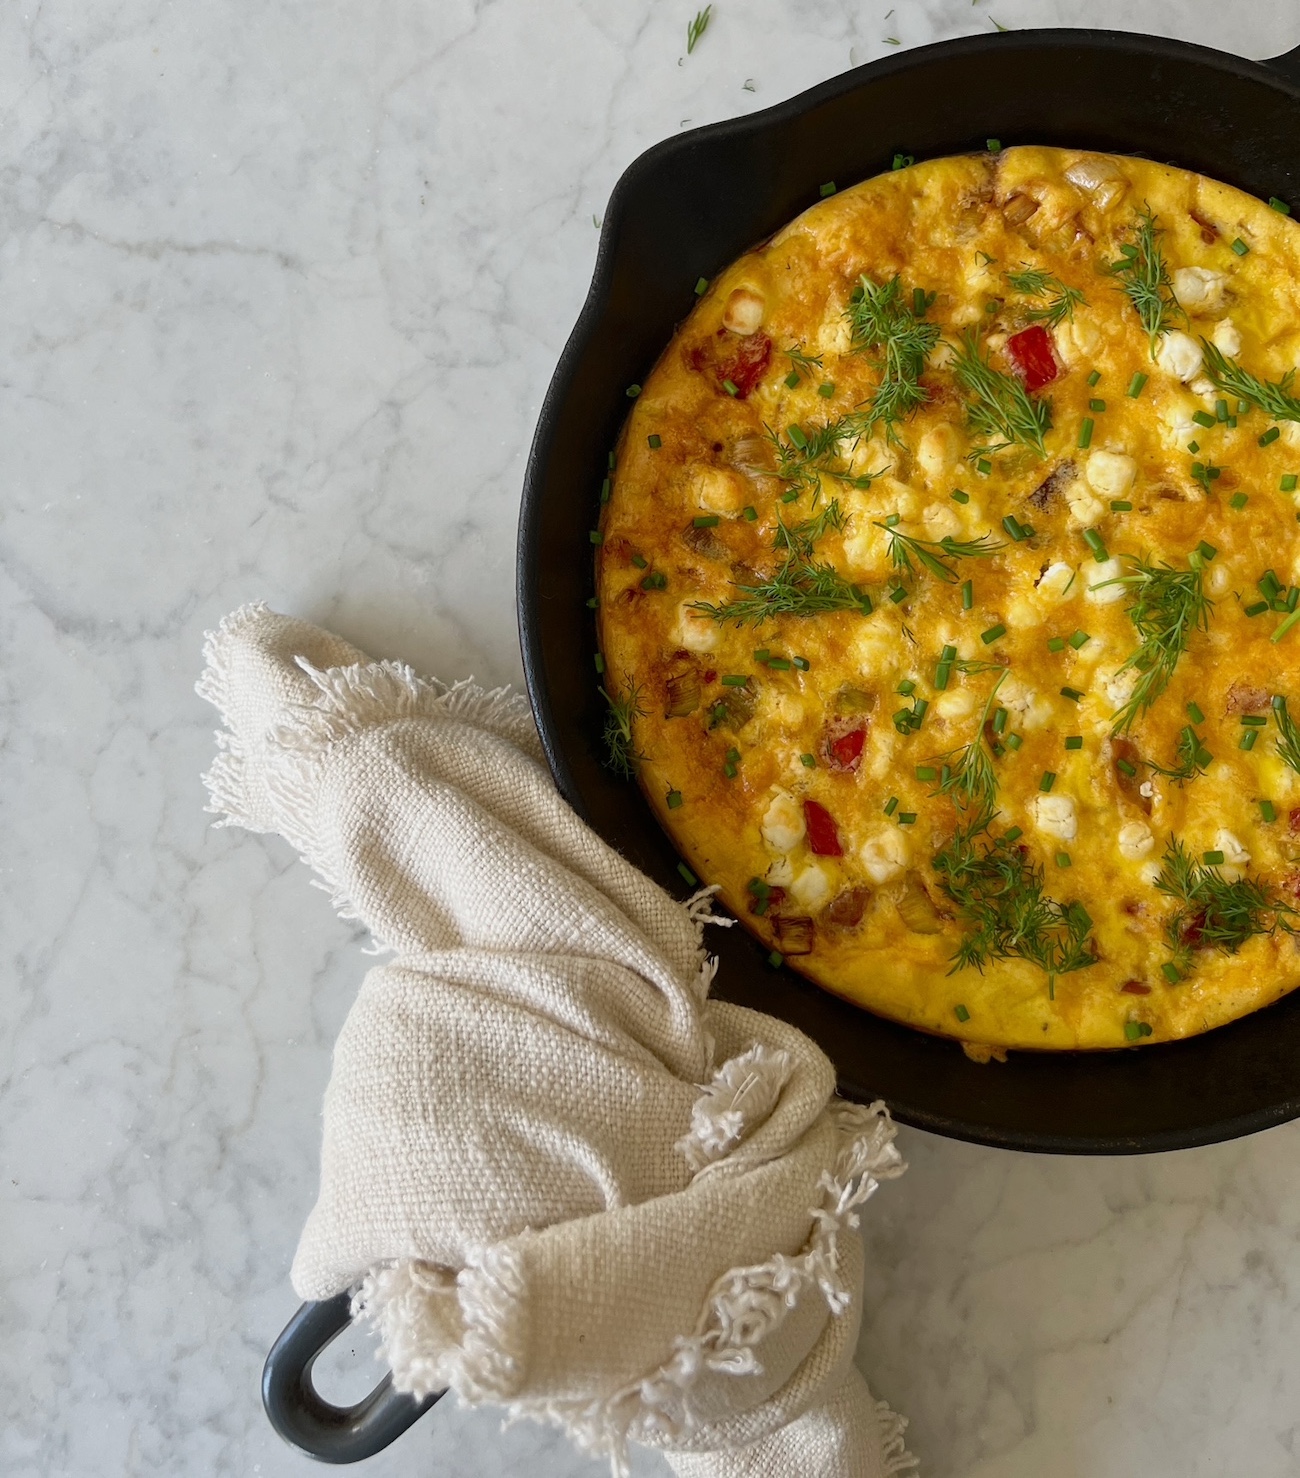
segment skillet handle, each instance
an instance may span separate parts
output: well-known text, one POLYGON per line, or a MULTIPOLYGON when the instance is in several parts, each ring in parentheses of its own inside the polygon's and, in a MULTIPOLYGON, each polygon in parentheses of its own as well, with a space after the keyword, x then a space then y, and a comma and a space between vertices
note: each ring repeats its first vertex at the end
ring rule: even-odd
POLYGON ((1300 46, 1290 51, 1279 56, 1265 59, 1262 64, 1277 72, 1283 80, 1300 89, 1300 46))
POLYGON ((311 1383, 312 1369, 318 1356, 351 1322, 349 1295, 345 1292, 331 1299, 302 1304, 270 1349, 263 1371, 262 1396, 266 1413, 276 1431, 286 1442, 310 1456, 328 1463, 343 1464, 367 1459, 388 1446, 446 1393, 441 1391, 420 1399, 393 1389, 391 1372, 364 1399, 348 1407, 336 1407, 322 1398, 311 1383))

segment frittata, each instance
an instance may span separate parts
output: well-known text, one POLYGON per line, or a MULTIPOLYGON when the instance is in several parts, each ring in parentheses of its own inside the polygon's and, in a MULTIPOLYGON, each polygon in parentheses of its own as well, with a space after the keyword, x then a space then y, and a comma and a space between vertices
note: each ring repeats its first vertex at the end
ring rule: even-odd
POLYGON ((1300 236, 1282 201, 1263 202, 1201 175, 1142 160, 1056 148, 991 148, 987 154, 911 163, 825 198, 697 291, 700 299, 634 397, 603 493, 596 547, 596 598, 611 761, 634 774, 689 866, 771 950, 771 959, 884 1016, 961 1039, 975 1056, 1011 1048, 1094 1049, 1153 1043, 1207 1031, 1276 999, 1300 981, 1300 738, 1287 701, 1300 705, 1300 405, 1291 378, 1300 356, 1300 236))

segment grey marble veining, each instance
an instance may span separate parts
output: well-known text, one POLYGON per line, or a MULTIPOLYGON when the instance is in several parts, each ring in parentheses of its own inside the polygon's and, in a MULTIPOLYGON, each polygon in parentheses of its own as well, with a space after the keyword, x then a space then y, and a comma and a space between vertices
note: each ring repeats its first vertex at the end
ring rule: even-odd
MULTIPOLYGON (((364 969, 359 943, 281 842, 208 829, 198 777, 212 755, 211 715, 192 693, 203 628, 256 595, 442 675, 518 680, 512 589, 513 532, 523 459, 548 376, 586 290, 607 192, 638 151, 674 131, 766 105, 891 48, 1008 25, 1091 23, 1174 34, 1262 57, 1300 42, 1293 4, 1196 0, 895 0, 715 0, 713 24, 693 56, 682 56, 692 1, 388 0, 381 4, 46 0, 0 12, 0 867, 0 1260, 5 1282, 0 1348, 0 1468, 5 1474, 227 1478, 312 1472, 276 1440, 261 1415, 256 1384, 265 1348, 294 1307, 286 1269, 315 1184, 319 1105, 333 1038, 364 969)), ((1231 1145, 1131 1162, 1035 1159, 904 1133, 911 1173, 870 1205, 868 1307, 860 1357, 879 1393, 908 1414, 926 1478, 1211 1478, 1300 1474, 1300 1124, 1231 1145)), ((468 1478, 596 1478, 554 1433, 442 1408, 366 1471, 468 1478)), ((356 1362, 330 1377, 354 1389, 372 1370, 356 1362)))

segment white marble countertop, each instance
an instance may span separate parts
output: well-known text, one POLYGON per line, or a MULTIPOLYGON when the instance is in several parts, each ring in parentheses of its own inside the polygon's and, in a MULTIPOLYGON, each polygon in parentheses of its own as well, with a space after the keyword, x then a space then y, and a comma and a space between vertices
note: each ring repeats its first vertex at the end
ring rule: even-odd
MULTIPOLYGON (((606 195, 629 160, 663 135, 771 103, 887 49, 1008 25, 1091 23, 1174 34, 1264 57, 1300 42, 1300 12, 1281 0, 927 0, 716 0, 711 30, 680 66, 692 0, 388 0, 384 5, 49 0, 0 14, 1 172, 0 341, 3 951, 0 1467, 7 1475, 234 1477, 311 1472, 267 1427, 256 1394, 263 1353, 295 1305, 286 1269, 315 1185, 319 1106, 333 1037, 365 968, 358 941, 281 841, 207 829, 198 777, 212 753, 212 716, 192 693, 203 629, 249 597, 329 623, 376 654, 402 656, 440 675, 518 680, 511 559, 520 476, 538 404, 587 286, 606 195)), ((1300 1123, 1232 1145, 1132 1161, 1028 1158, 903 1132, 912 1172, 870 1206, 868 1300, 861 1358, 878 1393, 907 1414, 925 1478, 1216 1478, 1300 1473, 1300 1123)), ((596 1477, 554 1434, 442 1408, 366 1469, 373 1475, 596 1477)))

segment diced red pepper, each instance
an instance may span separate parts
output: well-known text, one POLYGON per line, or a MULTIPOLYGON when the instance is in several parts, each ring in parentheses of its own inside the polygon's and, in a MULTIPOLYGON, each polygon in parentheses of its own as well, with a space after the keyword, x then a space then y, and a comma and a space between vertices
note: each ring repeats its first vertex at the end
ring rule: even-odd
POLYGON ((841 770, 851 770, 855 768, 862 754, 865 738, 865 728, 858 727, 829 741, 829 749, 835 763, 841 770))
POLYGON ((802 805, 810 849, 816 856, 843 856, 843 851, 835 822, 828 811, 816 801, 806 799, 802 805))
POLYGON ((1028 391, 1034 392, 1058 378, 1059 370, 1050 335, 1043 325, 1036 324, 1008 338, 1007 349, 1015 369, 1023 380, 1028 391))
POLYGON ((772 342, 767 335, 755 333, 738 339, 720 355, 716 368, 716 377, 720 385, 729 380, 736 386, 736 399, 745 399, 761 380, 771 360, 772 342))
POLYGON ((1300 807, 1290 808, 1288 819, 1288 825, 1290 833, 1295 834, 1300 834, 1300 807))

